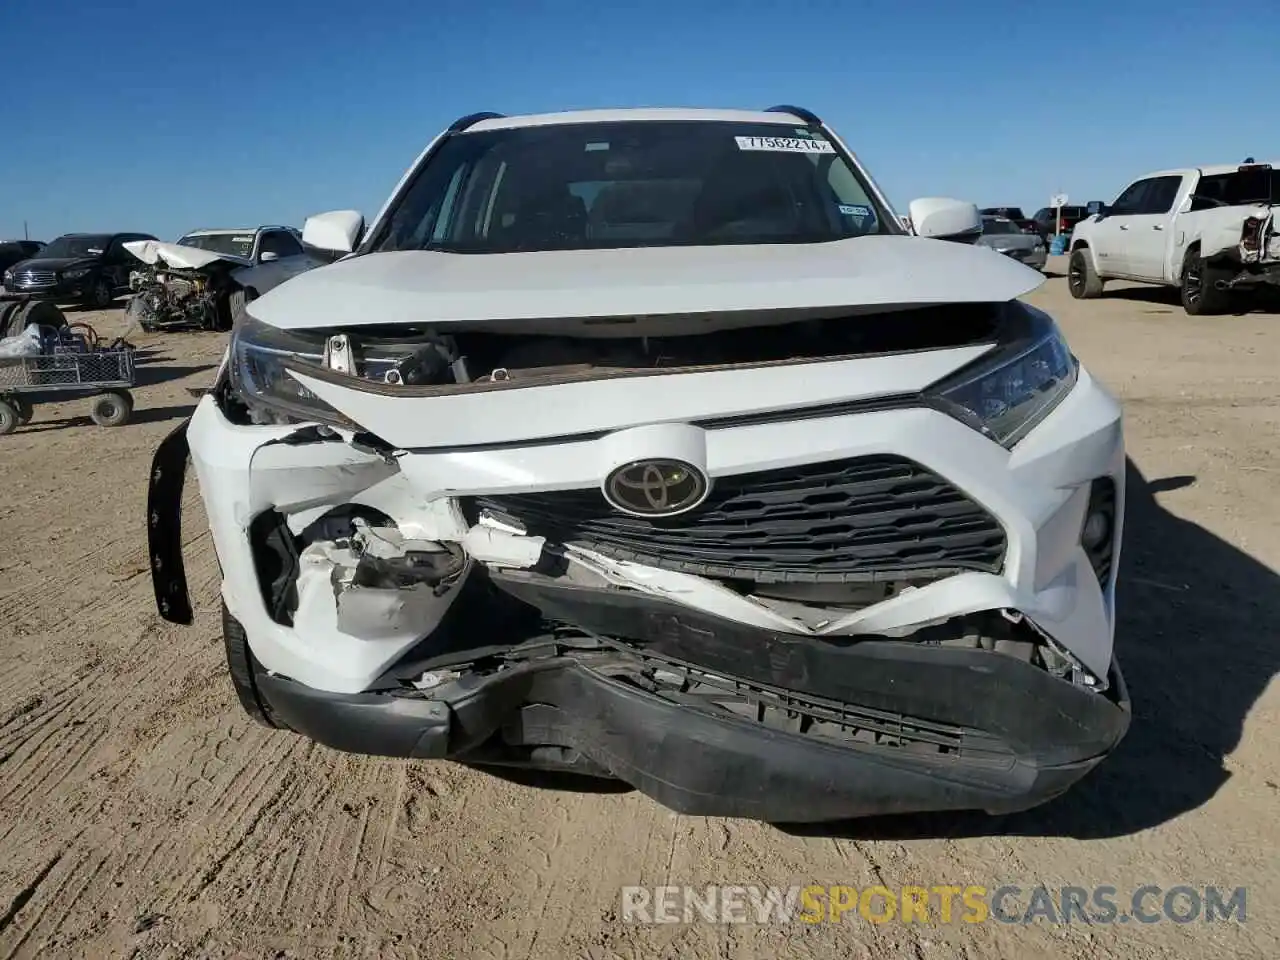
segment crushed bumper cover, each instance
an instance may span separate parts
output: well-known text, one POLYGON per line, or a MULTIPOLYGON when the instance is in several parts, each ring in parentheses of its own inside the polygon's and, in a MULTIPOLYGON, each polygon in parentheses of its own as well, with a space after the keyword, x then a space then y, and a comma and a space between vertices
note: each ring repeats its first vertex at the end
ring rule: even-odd
MULTIPOLYGON (((421 696, 396 693, 333 694, 266 673, 258 677, 258 693, 276 723, 336 749, 364 754, 557 769, 616 777, 680 814, 741 817, 776 822, 816 822, 872 815, 945 810, 1018 811, 1057 797, 1092 769, 1125 734, 1131 717, 1127 693, 1117 667, 1107 696, 1081 690, 1008 656, 984 651, 931 649, 900 642, 866 642, 844 649, 809 640, 807 654, 832 686, 882 686, 876 699, 945 712, 989 725, 987 730, 912 720, 899 714, 781 693, 794 726, 783 730, 758 718, 695 703, 690 696, 638 688, 624 677, 655 660, 643 651, 572 651, 538 657, 485 674, 469 672, 421 696), (813 714, 842 715, 845 726, 897 727, 904 739, 863 743, 797 732, 795 718, 813 714), (943 739, 957 747, 945 754, 935 747, 943 739)), ((770 703, 768 688, 718 675, 749 703, 770 703)), ((714 637, 729 652, 734 636, 714 637)), ((658 657, 668 670, 680 668, 676 661, 658 657)))

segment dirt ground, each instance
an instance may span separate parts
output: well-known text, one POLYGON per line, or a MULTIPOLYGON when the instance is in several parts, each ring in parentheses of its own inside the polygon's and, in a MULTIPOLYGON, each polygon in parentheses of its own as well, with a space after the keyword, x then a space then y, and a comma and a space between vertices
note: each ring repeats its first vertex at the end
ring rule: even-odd
MULTIPOLYGON (((839 825, 799 835, 761 824, 675 816, 636 793, 572 794, 517 786, 448 764, 387 761, 348 756, 249 723, 227 679, 216 617, 217 567, 192 482, 185 530, 198 625, 185 630, 162 623, 154 612, 146 557, 144 507, 150 452, 194 403, 186 388, 209 385, 223 342, 213 335, 133 336, 148 352, 133 423, 113 430, 90 425, 85 401, 38 407, 34 423, 0 440, 0 689, 0 957, 610 957, 835 958, 1280 956, 1280 863, 1271 840, 1280 801, 1280 509, 1280 316, 1264 313, 1209 319, 1188 318, 1165 291, 1117 286, 1098 302, 1071 301, 1059 266, 1032 300, 1058 315, 1080 357, 1125 400, 1131 471, 1118 646, 1135 702, 1133 730, 1114 756, 1062 799, 1017 817, 920 817, 839 825), (1132 925, 871 924, 851 913, 840 925, 626 925, 619 920, 622 885, 765 884, 1115 886, 1121 900, 1143 884, 1247 887, 1247 922, 1132 925)), ((118 310, 81 315, 111 334, 123 323, 118 310)))

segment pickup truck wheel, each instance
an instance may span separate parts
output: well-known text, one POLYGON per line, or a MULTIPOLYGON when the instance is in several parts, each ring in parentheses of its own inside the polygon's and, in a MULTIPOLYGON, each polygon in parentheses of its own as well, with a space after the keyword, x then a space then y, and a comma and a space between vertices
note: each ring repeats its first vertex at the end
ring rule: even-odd
POLYGON ((1068 284, 1071 295, 1076 299, 1091 299, 1099 297, 1103 292, 1104 281, 1096 274, 1086 249, 1076 249, 1071 253, 1068 270, 1068 284))
POLYGON ((244 710, 256 722, 267 727, 278 726, 271 720, 268 710, 259 698, 255 680, 256 664, 248 645, 247 636, 242 625, 230 613, 224 602, 221 611, 224 644, 228 667, 236 694, 244 710))
POLYGON ((1188 250, 1184 258, 1180 287, 1181 301, 1187 314, 1194 316, 1206 316, 1224 313, 1228 310, 1231 298, 1230 291, 1218 289, 1215 283, 1229 278, 1229 271, 1210 266, 1200 257, 1198 249, 1188 250))

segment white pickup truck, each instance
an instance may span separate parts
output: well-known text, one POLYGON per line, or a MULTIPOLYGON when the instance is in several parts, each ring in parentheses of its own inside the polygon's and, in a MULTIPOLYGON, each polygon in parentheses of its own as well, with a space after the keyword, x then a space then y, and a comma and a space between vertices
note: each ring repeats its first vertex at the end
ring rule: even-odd
POLYGON ((1076 226, 1071 240, 1068 283, 1072 295, 1081 300, 1100 296, 1106 279, 1120 279, 1180 287, 1185 312, 1196 316, 1228 311, 1233 291, 1263 284, 1280 285, 1280 173, 1272 164, 1247 162, 1241 165, 1224 165, 1155 172, 1137 179, 1122 191, 1115 202, 1076 226))

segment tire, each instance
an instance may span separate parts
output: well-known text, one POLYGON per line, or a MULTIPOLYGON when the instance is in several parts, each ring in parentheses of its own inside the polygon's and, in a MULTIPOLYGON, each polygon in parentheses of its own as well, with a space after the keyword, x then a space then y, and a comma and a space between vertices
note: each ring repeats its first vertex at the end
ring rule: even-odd
POLYGON ((17 413, 20 425, 24 425, 30 422, 34 414, 33 404, 21 395, 10 397, 7 402, 14 408, 17 413))
POLYGON ((269 710, 261 700, 258 693, 255 680, 256 662, 252 655, 243 626, 230 614, 224 602, 221 609, 223 636, 227 663, 233 686, 243 709, 256 723, 269 728, 276 727, 269 714, 269 710))
POLYGON ((1068 269, 1068 286, 1073 299, 1094 299, 1100 297, 1103 291, 1104 281, 1096 274, 1086 248, 1077 248, 1071 252, 1068 269))
POLYGON ((107 309, 114 301, 114 290, 107 278, 100 276, 94 280, 89 292, 85 298, 86 306, 92 309, 107 309))
POLYGON ((1192 248, 1187 251, 1184 257, 1179 288, 1181 301, 1187 316, 1208 316, 1226 313, 1232 301, 1230 291, 1216 289, 1216 281, 1228 279, 1230 272, 1209 266, 1200 256, 1198 248, 1192 248))
POLYGON ((12 434, 22 422, 18 411, 9 400, 0 400, 0 435, 5 435, 12 434))
POLYGON ((251 298, 247 291, 243 288, 236 288, 227 295, 225 315, 221 329, 226 330, 230 329, 251 298))
POLYGON ((94 398, 91 409, 90 416, 94 423, 102 427, 116 427, 124 424, 129 420, 133 407, 132 395, 123 390, 112 390, 105 392, 94 398))
POLYGON ((23 304, 19 302, 0 302, 0 338, 15 336, 21 333, 21 328, 15 328, 23 304))
POLYGON ((34 324, 39 326, 60 329, 67 325, 67 318, 60 308, 54 303, 50 301, 29 301, 21 306, 17 313, 10 318, 10 325, 16 328, 14 334, 19 333, 28 326, 34 324))

